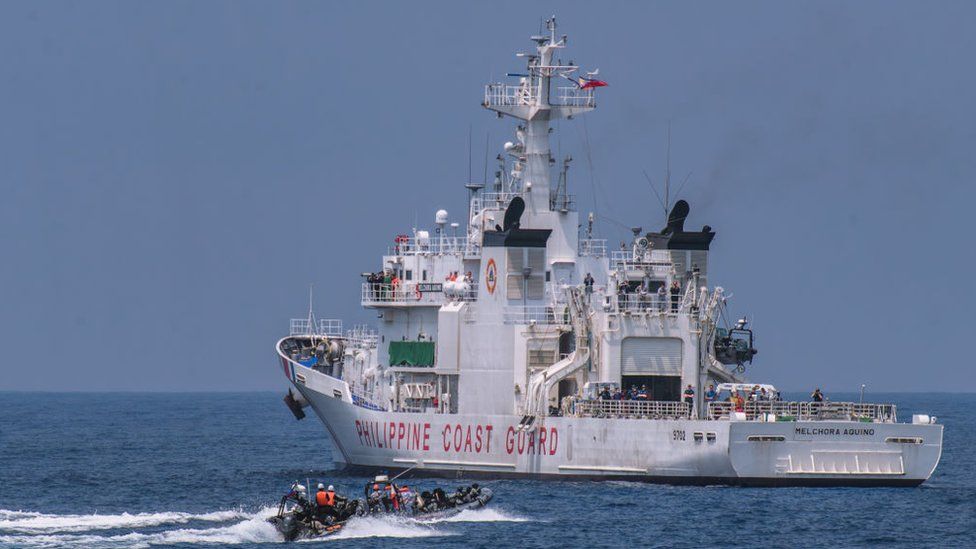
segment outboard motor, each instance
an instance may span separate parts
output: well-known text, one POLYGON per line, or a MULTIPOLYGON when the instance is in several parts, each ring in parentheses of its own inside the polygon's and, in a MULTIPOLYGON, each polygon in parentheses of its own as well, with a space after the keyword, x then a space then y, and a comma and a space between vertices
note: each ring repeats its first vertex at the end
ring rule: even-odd
POLYGON ((283 400, 296 418, 296 420, 302 420, 306 415, 302 409, 310 405, 301 394, 295 393, 289 388, 288 392, 283 400))
POLYGON ((280 523, 276 525, 278 529, 284 537, 286 541, 293 541, 298 538, 301 531, 301 526, 299 522, 293 514, 287 514, 280 518, 280 523))

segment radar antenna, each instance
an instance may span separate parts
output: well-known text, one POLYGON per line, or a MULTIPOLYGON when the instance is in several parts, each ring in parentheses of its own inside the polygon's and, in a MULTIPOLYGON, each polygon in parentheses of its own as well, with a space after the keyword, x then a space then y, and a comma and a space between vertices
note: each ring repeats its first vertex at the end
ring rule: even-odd
POLYGON ((313 309, 313 285, 314 284, 310 283, 308 297, 309 295, 308 314, 307 319, 309 330, 309 335, 313 335, 315 332, 315 319, 313 309))
POLYGON ((561 119, 569 119, 596 108, 594 89, 608 85, 602 81, 591 80, 581 77, 574 79, 569 76, 578 73, 579 67, 571 62, 565 65, 556 55, 558 50, 566 48, 567 36, 557 36, 555 16, 545 19, 545 31, 530 38, 535 44, 535 52, 521 52, 516 55, 526 61, 526 72, 508 73, 519 78, 515 85, 501 82, 486 85, 483 106, 501 116, 509 116, 520 121, 513 149, 506 148, 509 153, 517 157, 517 180, 521 188, 512 190, 521 193, 531 208, 541 210, 554 207, 551 201, 550 175, 549 170, 552 159, 549 141, 550 122, 561 119), (556 86, 562 79, 568 80, 572 86, 556 86))

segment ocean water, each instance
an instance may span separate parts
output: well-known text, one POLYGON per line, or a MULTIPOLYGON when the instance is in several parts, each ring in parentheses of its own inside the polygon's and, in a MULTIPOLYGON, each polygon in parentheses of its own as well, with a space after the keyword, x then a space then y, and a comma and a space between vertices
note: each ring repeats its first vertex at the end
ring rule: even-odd
MULTIPOLYGON (((275 393, 215 394, 82 394, 0 393, 0 547, 265 547, 284 544, 265 521, 292 480, 310 478, 335 484, 341 492, 358 494, 365 479, 332 470, 329 435, 313 416, 297 423, 275 393)), ((497 494, 489 507, 440 521, 421 523, 400 519, 356 519, 340 534, 325 541, 301 542, 303 546, 374 547, 688 547, 697 546, 822 547, 880 546, 891 547, 976 546, 976 422, 967 414, 976 408, 976 394, 873 394, 871 400, 896 402, 903 422, 914 411, 932 412, 946 426, 944 454, 933 478, 919 488, 787 488, 680 487, 624 482, 483 481, 497 494)), ((411 479, 413 485, 458 484, 439 479, 411 479)))

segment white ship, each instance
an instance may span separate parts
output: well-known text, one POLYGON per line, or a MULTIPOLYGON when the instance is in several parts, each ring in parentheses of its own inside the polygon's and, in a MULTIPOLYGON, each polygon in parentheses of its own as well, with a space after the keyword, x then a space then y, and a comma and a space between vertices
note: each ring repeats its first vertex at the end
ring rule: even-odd
POLYGON ((569 159, 557 166, 549 145, 552 120, 568 119, 595 109, 595 88, 605 84, 558 58, 567 41, 550 18, 546 34, 532 37, 535 52, 518 54, 528 65, 515 84, 487 84, 483 107, 516 120, 515 141, 506 143, 493 184, 469 184, 469 208, 463 223, 450 223, 447 211, 436 211, 434 232, 415 228, 395 237, 382 262, 362 283, 362 305, 378 313, 378 327, 344 330, 338 320, 297 319, 276 347, 281 369, 294 387, 284 399, 299 419, 309 406, 329 430, 338 461, 364 469, 403 470, 458 476, 627 479, 667 483, 769 485, 917 485, 929 478, 941 457, 942 429, 933 417, 916 413, 909 422, 898 423, 895 405, 857 402, 785 402, 771 386, 746 383, 742 376, 756 352, 746 320, 725 326, 727 296, 721 287, 709 285, 708 249, 715 234, 706 224, 700 231, 685 230, 689 204, 678 200, 661 232, 634 231, 633 242, 619 250, 592 236, 593 215, 582 226, 566 181, 569 159), (746 402, 725 398, 737 392, 746 402))

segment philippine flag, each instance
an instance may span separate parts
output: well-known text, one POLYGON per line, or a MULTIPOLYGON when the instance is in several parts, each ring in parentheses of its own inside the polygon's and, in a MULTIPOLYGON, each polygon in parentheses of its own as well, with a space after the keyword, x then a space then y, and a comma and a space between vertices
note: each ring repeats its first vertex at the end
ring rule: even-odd
POLYGON ((601 87, 606 87, 608 84, 604 81, 596 79, 591 79, 582 77, 578 77, 578 85, 580 89, 591 89, 601 87))

